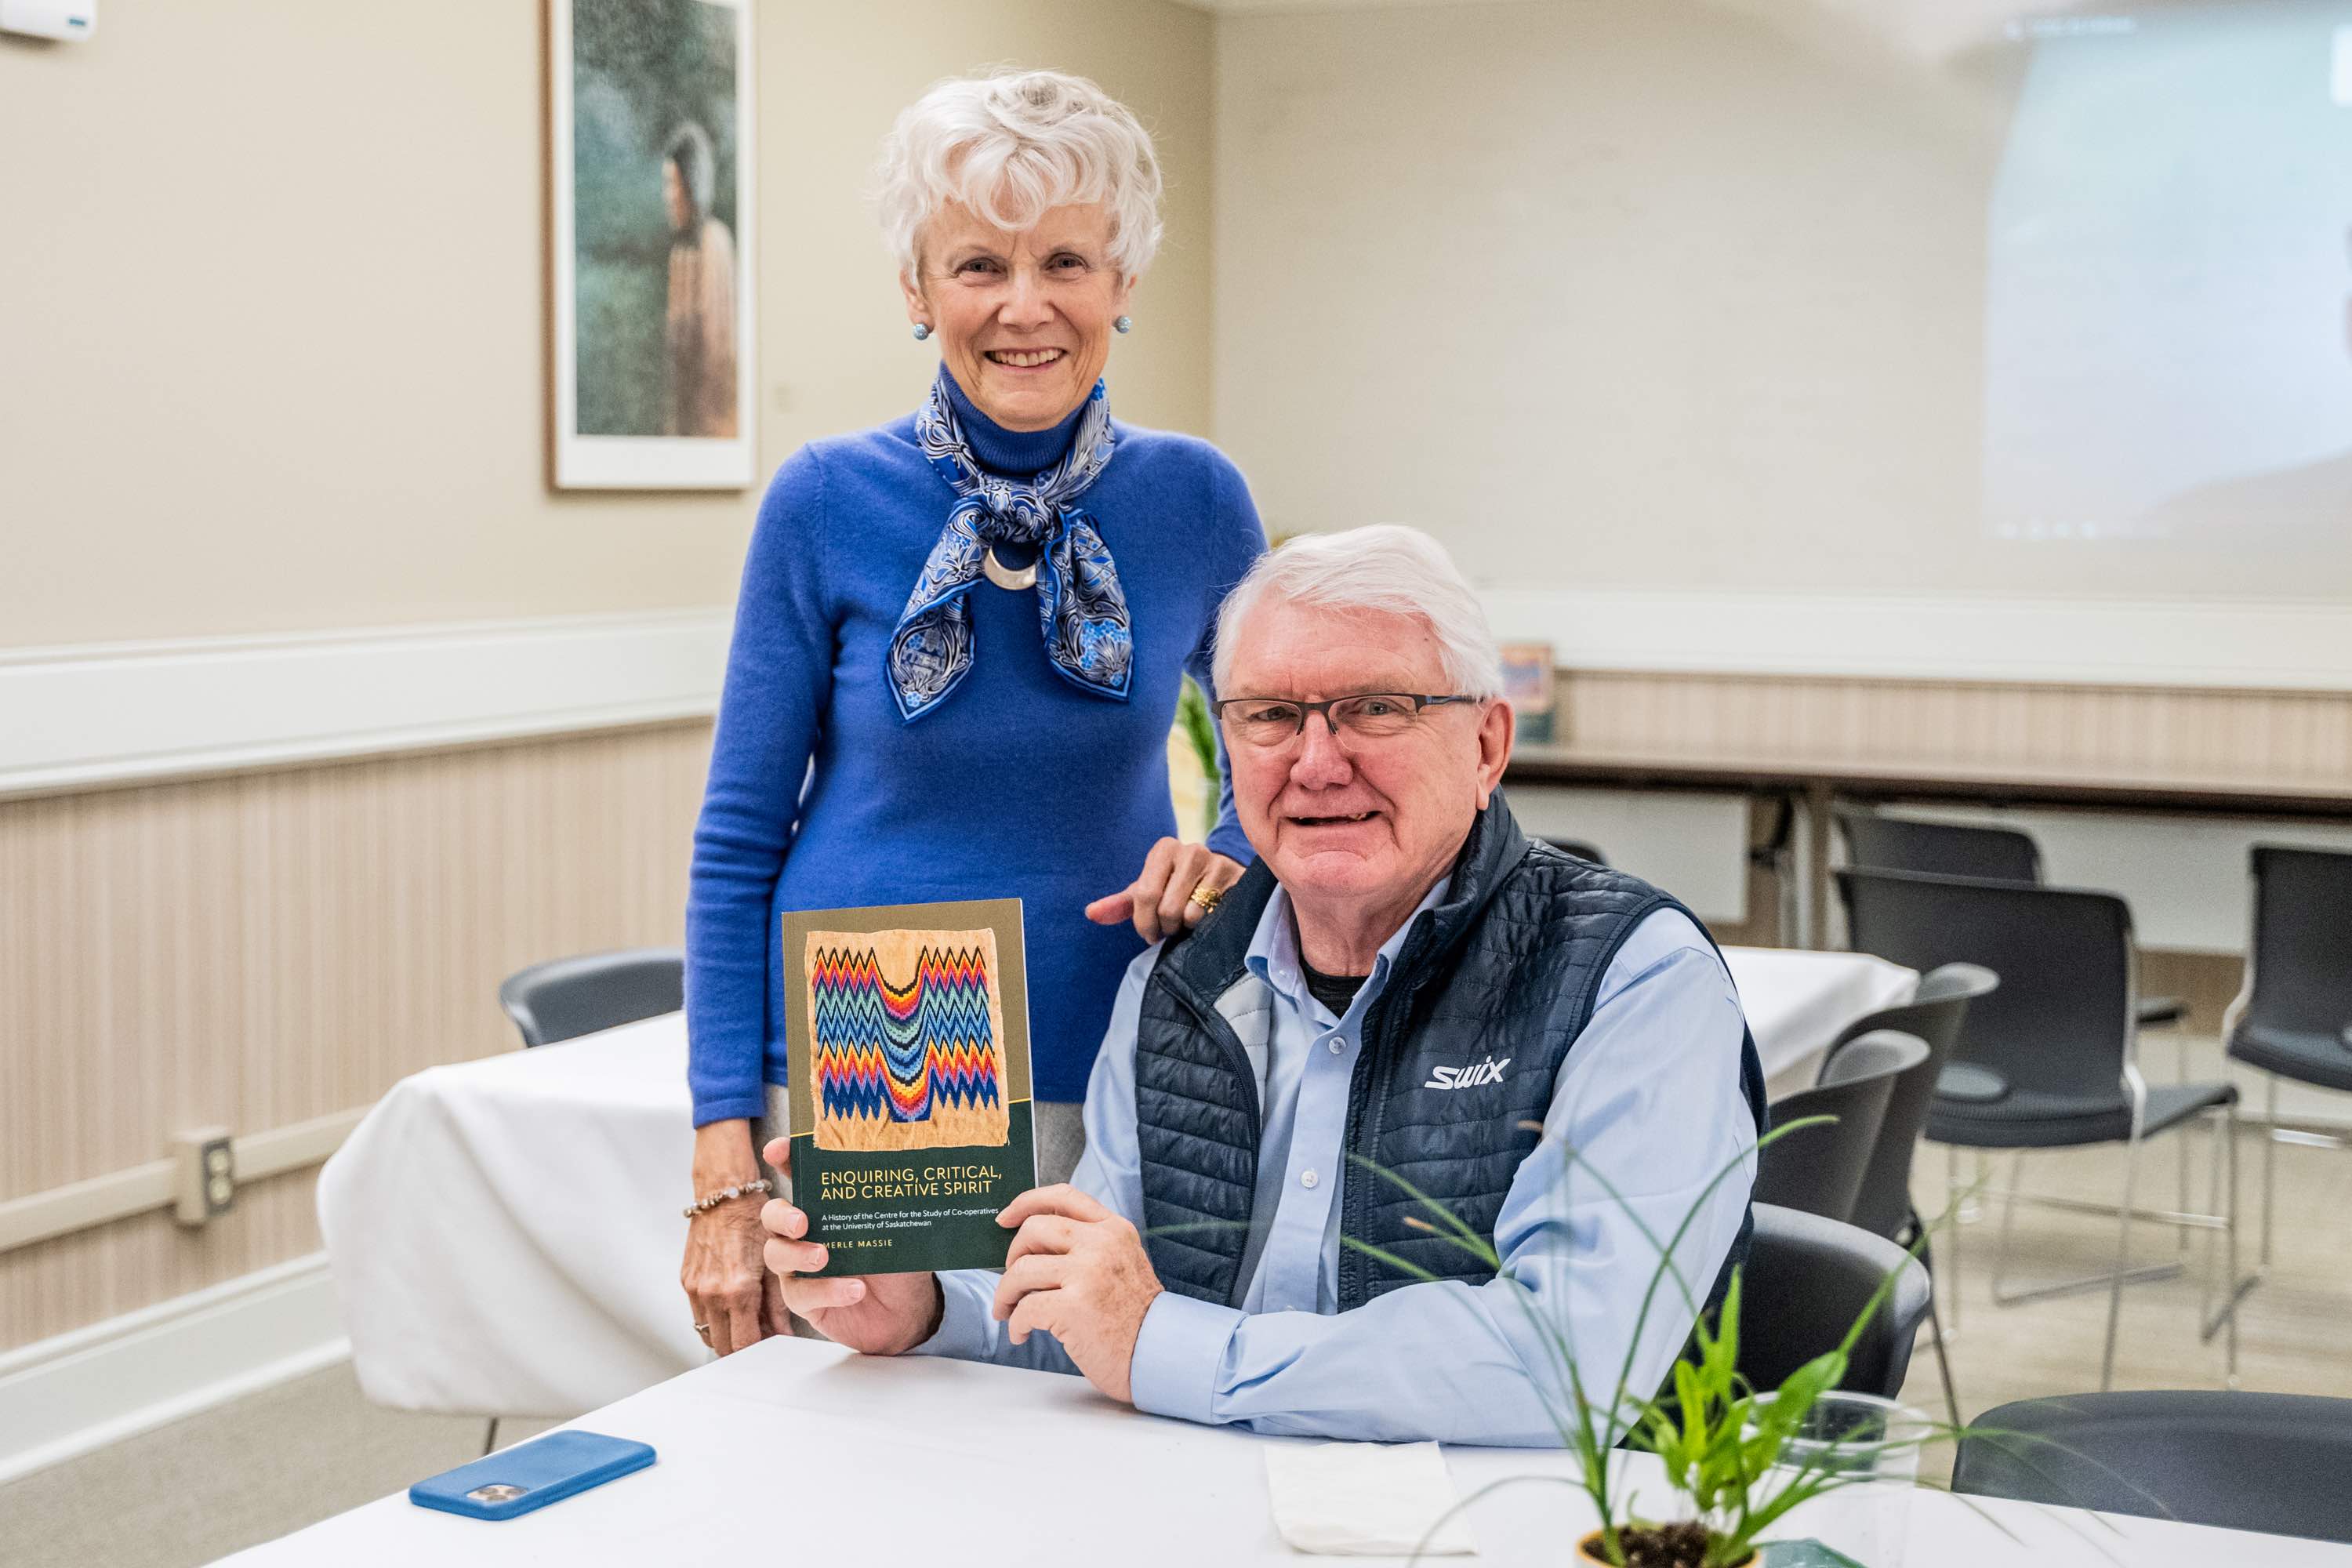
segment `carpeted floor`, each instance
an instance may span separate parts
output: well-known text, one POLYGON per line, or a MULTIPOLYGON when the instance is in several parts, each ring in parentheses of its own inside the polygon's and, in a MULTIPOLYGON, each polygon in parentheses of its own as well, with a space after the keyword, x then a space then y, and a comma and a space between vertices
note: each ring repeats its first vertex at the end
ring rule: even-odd
MULTIPOLYGON (((14 1565, 105 1563, 111 1568, 177 1568, 202 1563, 354 1507, 479 1455, 485 1422, 387 1411, 367 1405, 348 1363, 247 1397, 0 1487, 0 1562, 14 1565)), ((536 1434, 551 1423, 509 1421, 500 1426, 501 1446, 536 1434)))

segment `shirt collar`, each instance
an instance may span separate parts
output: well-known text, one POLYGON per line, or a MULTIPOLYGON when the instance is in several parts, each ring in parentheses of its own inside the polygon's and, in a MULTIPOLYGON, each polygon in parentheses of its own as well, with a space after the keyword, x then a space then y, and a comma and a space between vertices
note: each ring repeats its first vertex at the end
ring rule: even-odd
MULTIPOLYGON (((1263 910, 1244 958, 1247 970, 1300 1010, 1321 1006, 1306 989, 1292 905, 1286 890, 1278 882, 1263 910)), ((1437 881, 1415 909, 1377 951, 1372 972, 1360 989, 1349 1012, 1354 1013, 1377 994, 1414 922, 1423 912, 1443 903, 1454 880, 1450 873, 1437 881)))

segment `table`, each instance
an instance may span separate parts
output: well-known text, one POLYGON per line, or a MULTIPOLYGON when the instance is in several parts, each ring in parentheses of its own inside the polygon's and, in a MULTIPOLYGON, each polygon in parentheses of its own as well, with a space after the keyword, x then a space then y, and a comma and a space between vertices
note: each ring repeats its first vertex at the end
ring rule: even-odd
POLYGON ((1825 941, 1832 808, 1839 799, 1864 803, 1936 802, 2000 805, 2056 805, 2167 814, 2275 816, 2327 821, 2352 820, 2352 780, 2312 781, 2190 771, 1968 764, 1725 752, 1649 753, 1574 744, 1525 744, 1515 747, 1504 783, 1727 793, 1784 801, 1805 816, 1806 941, 1819 948, 1825 941))
MULTIPOLYGON (((707 1361, 677 1280, 691 1146, 682 1016, 669 1015, 551 1047, 428 1069, 403 1080, 374 1108, 320 1173, 318 1209, 360 1381, 369 1398, 389 1406, 450 1414, 570 1416, 623 1397, 707 1361)), ((1735 948, 1727 951, 1769 1079, 1784 1088, 1810 1082, 1819 1053, 1853 1017, 1909 998, 1915 973, 1865 955, 1735 948)))
MULTIPOLYGON (((1077 1377, 924 1359, 865 1359, 820 1342, 773 1339, 596 1411, 577 1426, 652 1444, 661 1457, 653 1468, 509 1522, 490 1525, 423 1510, 397 1493, 226 1561, 245 1568, 330 1563, 352 1568, 539 1563, 578 1568, 650 1563, 940 1563, 950 1568, 1267 1564, 1301 1568, 1272 1527, 1263 1451, 1276 1440, 1140 1415, 1106 1400, 1077 1377)), ((2352 1549, 2306 1541, 1979 1500, 1981 1510, 1923 1489, 1911 1495, 1906 1568, 1992 1568, 2011 1564, 2198 1568, 2259 1563, 2268 1568, 2352 1568, 2352 1549)), ((1507 1487, 1469 1506, 1480 1557, 1446 1561, 1560 1568, 1571 1541, 1594 1523, 1581 1494, 1558 1484, 1507 1487)), ((1446 1458, 1459 1496, 1513 1476, 1572 1477, 1569 1457, 1558 1452, 1451 1447, 1446 1458)), ((1664 1501, 1654 1458, 1624 1456, 1644 1497, 1664 1501)))

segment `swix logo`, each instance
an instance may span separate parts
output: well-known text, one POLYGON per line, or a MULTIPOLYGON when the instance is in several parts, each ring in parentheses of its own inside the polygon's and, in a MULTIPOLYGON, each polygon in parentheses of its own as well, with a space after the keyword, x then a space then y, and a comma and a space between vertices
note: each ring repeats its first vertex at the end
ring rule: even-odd
POLYGON ((1480 1063, 1459 1068, 1443 1066, 1434 1068, 1430 1078, 1420 1087, 1437 1089, 1456 1089, 1472 1088, 1497 1081, 1507 1068, 1511 1058, 1489 1058, 1480 1063))

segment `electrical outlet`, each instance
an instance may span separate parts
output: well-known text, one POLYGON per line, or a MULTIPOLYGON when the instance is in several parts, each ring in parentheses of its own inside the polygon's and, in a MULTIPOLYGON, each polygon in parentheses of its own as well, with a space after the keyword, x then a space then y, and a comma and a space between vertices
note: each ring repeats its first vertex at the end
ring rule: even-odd
POLYGON ((200 1226, 233 1207, 236 1183, 235 1156, 230 1131, 222 1126, 176 1131, 171 1139, 174 1160, 174 1216, 183 1226, 200 1226))

